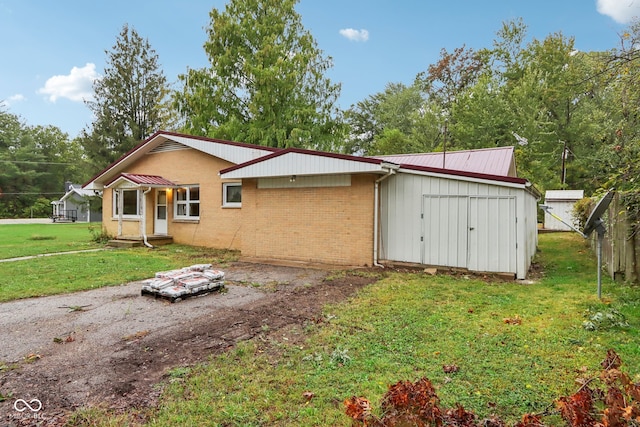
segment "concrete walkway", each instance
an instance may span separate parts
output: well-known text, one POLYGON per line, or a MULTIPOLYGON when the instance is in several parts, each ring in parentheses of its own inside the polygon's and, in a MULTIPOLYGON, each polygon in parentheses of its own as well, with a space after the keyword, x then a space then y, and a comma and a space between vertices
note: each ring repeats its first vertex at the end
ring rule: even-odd
POLYGON ((53 221, 49 218, 27 218, 25 219, 0 219, 0 225, 7 224, 53 224, 53 221))
POLYGON ((45 257, 63 255, 75 254, 80 253, 95 252, 107 250, 112 250, 112 248, 95 248, 97 249, 92 249, 71 251, 51 253, 41 254, 29 256, 18 257, 14 258, 0 259, 0 263, 9 262, 20 261, 38 258, 45 257))
MULTIPOLYGON (((0 259, 0 263, 7 262, 21 261, 43 257, 74 254, 89 252, 94 252, 106 250, 110 250, 112 248, 98 248, 94 249, 71 251, 51 253, 42 254, 12 258, 0 259)), ((50 218, 28 218, 24 219, 0 219, 0 225, 9 224, 60 224, 58 223, 53 223, 50 218)))

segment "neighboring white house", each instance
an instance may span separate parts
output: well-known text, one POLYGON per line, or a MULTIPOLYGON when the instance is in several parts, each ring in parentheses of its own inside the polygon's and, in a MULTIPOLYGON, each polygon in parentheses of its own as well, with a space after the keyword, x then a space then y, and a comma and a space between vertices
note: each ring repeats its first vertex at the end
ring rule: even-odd
POLYGON ((571 228, 552 216, 551 213, 561 218, 566 222, 575 226, 575 221, 572 214, 574 204, 584 197, 584 190, 548 190, 545 194, 545 200, 544 204, 549 207, 550 212, 545 212, 544 221, 544 228, 550 230, 567 231, 571 231, 571 228))
MULTIPOLYGON (((101 209, 97 208, 91 209, 90 199, 94 197, 101 195, 92 190, 83 189, 82 185, 65 182, 65 193, 59 200, 51 202, 52 206, 52 218, 53 222, 98 222, 102 221, 102 214, 101 209)), ((97 203, 95 206, 99 206, 97 203)))

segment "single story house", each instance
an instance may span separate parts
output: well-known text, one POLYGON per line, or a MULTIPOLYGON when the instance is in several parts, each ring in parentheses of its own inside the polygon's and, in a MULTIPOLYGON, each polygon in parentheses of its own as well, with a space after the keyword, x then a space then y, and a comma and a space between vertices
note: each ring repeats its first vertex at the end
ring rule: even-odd
POLYGON ((584 197, 584 190, 549 190, 545 192, 545 200, 544 204, 549 207, 550 212, 545 211, 544 220, 544 228, 549 230, 568 231, 572 230, 569 226, 551 215, 552 214, 557 216, 567 223, 577 226, 573 215, 573 208, 575 203, 584 197))
POLYGON ((157 132, 87 182, 83 188, 103 191, 103 226, 108 233, 124 238, 141 238, 148 243, 149 236, 169 235, 178 243, 240 250, 244 258, 319 263, 349 266, 368 266, 397 263, 464 268, 473 271, 507 273, 519 278, 526 276, 537 245, 536 204, 539 195, 527 180, 516 177, 513 147, 407 156, 361 157, 294 148, 278 149, 166 132, 157 132))
POLYGON ((70 182, 65 182, 65 193, 59 200, 51 201, 52 209, 52 217, 53 222, 61 222, 66 221, 77 222, 100 222, 102 219, 102 212, 101 207, 97 208, 91 202, 92 198, 99 197, 102 192, 85 189, 79 184, 74 184, 70 182))

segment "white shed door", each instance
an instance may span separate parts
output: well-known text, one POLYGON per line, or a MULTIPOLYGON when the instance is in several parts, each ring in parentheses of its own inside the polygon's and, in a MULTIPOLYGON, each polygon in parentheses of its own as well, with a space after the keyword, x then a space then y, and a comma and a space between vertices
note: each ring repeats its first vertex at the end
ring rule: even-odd
POLYGON ((451 196, 423 195, 422 264, 466 268, 472 271, 497 272, 516 272, 516 242, 516 199, 512 196, 451 196))
POLYGON ((470 196, 469 205, 468 269, 474 271, 499 272, 516 272, 517 252, 516 225, 516 198, 511 196, 500 197, 496 196, 470 196))
POLYGON ((422 263, 428 265, 446 266, 451 267, 467 268, 468 256, 467 250, 468 244, 468 208, 469 198, 465 196, 453 196, 423 195, 423 206, 422 263))

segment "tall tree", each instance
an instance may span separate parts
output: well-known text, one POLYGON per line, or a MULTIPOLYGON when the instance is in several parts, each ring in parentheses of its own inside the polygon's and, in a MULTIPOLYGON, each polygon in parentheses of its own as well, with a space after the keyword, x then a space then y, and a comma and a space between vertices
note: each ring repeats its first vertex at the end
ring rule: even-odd
POLYGON ((86 177, 83 167, 82 152, 78 144, 69 140, 67 134, 53 126, 41 126, 31 127, 25 124, 16 116, 0 109, 0 217, 27 217, 32 214, 39 216, 45 216, 51 213, 50 200, 59 199, 64 193, 64 181, 69 180, 77 182, 86 177))
POLYGON ((107 55, 107 64, 104 71, 104 76, 93 83, 95 99, 87 102, 95 117, 91 130, 82 132, 81 141, 90 159, 99 167, 109 164, 167 123, 170 116, 167 100, 169 91, 166 79, 158 61, 158 56, 147 39, 143 39, 134 29, 125 24, 122 29, 111 51, 104 51, 107 55))
POLYGON ((459 98, 462 94, 476 83, 486 65, 485 58, 479 53, 470 48, 463 46, 450 53, 443 49, 441 50, 439 59, 436 63, 429 66, 427 72, 419 73, 416 77, 416 82, 426 94, 431 103, 435 103, 440 114, 439 120, 442 136, 442 149, 446 150, 458 144, 450 140, 449 127, 456 121, 452 113, 459 98))
POLYGON ((421 92, 416 85, 408 86, 401 83, 388 83, 383 92, 372 95, 352 106, 345 114, 346 123, 350 126, 350 133, 344 148, 347 153, 370 154, 386 154, 412 152, 419 150, 418 143, 411 138, 420 116, 419 112, 424 103, 421 92), (388 139, 393 135, 393 143, 388 139), (406 144, 399 143, 404 140, 406 144))
POLYGON ((211 64, 209 68, 188 70, 187 74, 179 76, 185 87, 174 94, 175 105, 180 113, 186 132, 276 147, 304 147, 334 150, 341 142, 343 132, 336 103, 341 86, 333 83, 324 75, 332 66, 332 58, 325 57, 310 33, 303 28, 300 15, 294 10, 298 0, 231 0, 222 12, 214 8, 210 13, 211 20, 207 30, 208 39, 203 46, 211 64))

